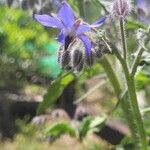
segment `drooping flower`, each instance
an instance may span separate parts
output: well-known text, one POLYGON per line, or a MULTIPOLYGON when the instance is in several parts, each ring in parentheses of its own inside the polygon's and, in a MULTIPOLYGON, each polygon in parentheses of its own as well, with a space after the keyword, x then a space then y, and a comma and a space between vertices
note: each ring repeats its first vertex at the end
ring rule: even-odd
POLYGON ((78 38, 82 41, 86 50, 87 55, 90 55, 90 51, 92 47, 92 44, 90 40, 84 33, 88 31, 92 28, 100 26, 105 21, 106 17, 104 17, 99 20, 91 25, 89 25, 81 20, 82 19, 76 19, 76 18, 73 11, 69 5, 66 1, 63 1, 57 15, 54 15, 50 16, 46 14, 41 15, 35 14, 34 17, 38 22, 44 26, 49 27, 60 29, 60 32, 57 39, 58 39, 58 41, 65 45, 65 50, 73 40, 73 39, 77 37, 78 38))
POLYGON ((147 1, 149 0, 137 0, 137 13, 139 20, 140 20, 144 23, 146 24, 150 24, 150 2, 147 1))
POLYGON ((86 54, 83 42, 78 38, 75 38, 68 47, 67 50, 64 50, 64 45, 61 45, 61 46, 58 52, 58 62, 62 68, 66 70, 70 70, 79 72, 85 68, 92 66, 97 58, 99 59, 100 58, 105 54, 109 52, 108 49, 108 48, 105 42, 99 38, 98 34, 92 30, 89 31, 84 34, 91 39, 92 44, 91 53, 88 57, 86 54))

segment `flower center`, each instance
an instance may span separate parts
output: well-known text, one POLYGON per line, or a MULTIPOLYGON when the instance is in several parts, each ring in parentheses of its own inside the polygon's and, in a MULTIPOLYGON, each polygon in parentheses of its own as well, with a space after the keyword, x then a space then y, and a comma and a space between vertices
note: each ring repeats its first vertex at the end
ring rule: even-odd
POLYGON ((76 20, 74 24, 74 27, 77 31, 77 29, 80 25, 82 21, 83 20, 79 18, 79 19, 76 20))
POLYGON ((73 27, 72 28, 68 33, 68 34, 65 39, 65 48, 66 50, 71 42, 72 42, 76 35, 76 32, 82 21, 82 19, 78 18, 80 19, 77 19, 74 23, 73 27))

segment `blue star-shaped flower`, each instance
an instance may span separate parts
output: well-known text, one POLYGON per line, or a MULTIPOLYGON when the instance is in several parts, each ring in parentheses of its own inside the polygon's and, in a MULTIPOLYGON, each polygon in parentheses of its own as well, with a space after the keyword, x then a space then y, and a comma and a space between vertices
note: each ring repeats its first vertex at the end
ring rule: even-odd
POLYGON ((82 19, 76 19, 76 18, 72 9, 66 1, 63 1, 57 15, 50 16, 46 14, 41 15, 35 14, 34 17, 38 22, 44 26, 49 27, 57 28, 60 29, 60 32, 57 39, 60 42, 65 45, 65 49, 67 49, 69 45, 73 40, 73 39, 78 38, 83 42, 86 52, 87 55, 90 55, 91 53, 92 44, 90 40, 84 33, 88 31, 92 28, 98 27, 103 24, 106 18, 107 17, 104 17, 100 19, 96 22, 91 25, 89 25, 81 20, 82 19))
POLYGON ((138 16, 141 21, 146 24, 150 24, 150 2, 149 4, 148 0, 137 0, 137 6, 138 16))

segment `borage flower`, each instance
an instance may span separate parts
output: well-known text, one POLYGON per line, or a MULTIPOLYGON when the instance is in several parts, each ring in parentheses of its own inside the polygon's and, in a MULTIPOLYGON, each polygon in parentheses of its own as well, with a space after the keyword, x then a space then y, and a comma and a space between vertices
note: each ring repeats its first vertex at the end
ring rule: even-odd
MULTIPOLYGON (((92 42, 91 41, 89 38, 85 33, 89 31, 93 28, 98 27, 103 24, 106 18, 107 17, 104 17, 100 19, 96 22, 91 25, 88 24, 84 22, 80 19, 76 19, 75 15, 72 9, 66 1, 63 1, 57 15, 52 14, 51 16, 45 14, 41 15, 35 14, 34 17, 39 23, 47 27, 51 27, 55 28, 60 29, 60 32, 57 38, 59 42, 63 44, 65 50, 67 51, 69 45, 76 39, 77 39, 81 40, 83 44, 85 49, 85 53, 87 57, 90 57, 91 55, 92 42)), ((69 59, 69 56, 66 56, 66 60, 69 59)))
POLYGON ((142 22, 146 24, 150 24, 150 2, 147 2, 150 0, 137 0, 137 9, 138 17, 142 22))

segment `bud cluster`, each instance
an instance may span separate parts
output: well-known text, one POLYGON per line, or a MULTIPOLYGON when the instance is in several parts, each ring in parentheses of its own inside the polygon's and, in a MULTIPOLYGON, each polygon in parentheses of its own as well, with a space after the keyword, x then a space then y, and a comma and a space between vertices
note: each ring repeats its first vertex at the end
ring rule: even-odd
POLYGON ((86 67, 91 67, 94 63, 96 59, 96 58, 100 58, 107 52, 107 48, 106 44, 102 41, 100 41, 98 37, 95 33, 91 32, 89 32, 88 31, 87 36, 91 38, 90 39, 92 43, 92 46, 91 53, 89 56, 86 52, 83 44, 82 41, 77 38, 72 41, 69 45, 67 49, 66 50, 64 45, 63 45, 59 48, 58 53, 58 62, 63 69, 67 70, 71 70, 79 72, 83 70, 86 67))
POLYGON ((130 0, 115 0, 113 4, 112 11, 115 16, 119 17, 124 18, 131 12, 131 7, 132 9, 130 0))

